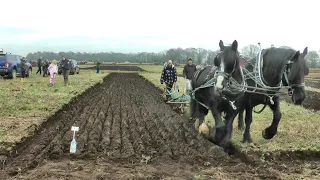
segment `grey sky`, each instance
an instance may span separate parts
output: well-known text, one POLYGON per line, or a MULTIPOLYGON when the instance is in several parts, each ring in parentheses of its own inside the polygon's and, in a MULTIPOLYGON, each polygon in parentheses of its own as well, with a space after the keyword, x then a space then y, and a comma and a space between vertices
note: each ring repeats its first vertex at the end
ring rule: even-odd
POLYGON ((82 51, 89 52, 110 51, 133 52, 153 51, 157 52, 176 47, 199 47, 216 50, 220 39, 229 44, 236 39, 239 44, 240 48, 246 45, 261 42, 263 47, 269 47, 272 43, 276 46, 286 45, 302 51, 307 46, 312 50, 319 50, 319 21, 317 13, 320 7, 318 1, 314 0, 299 1, 295 0, 270 0, 266 1, 258 0, 231 0, 227 1, 201 0, 194 1, 188 0, 164 0, 160 1, 150 0, 92 0, 88 1, 62 0, 49 1, 31 0, 2 0, 1 5, 1 13, 9 16, 3 16, 0 25, 0 46, 7 51, 23 55, 31 51, 82 51), (13 7, 16 14, 12 13, 13 9, 5 7, 13 7))

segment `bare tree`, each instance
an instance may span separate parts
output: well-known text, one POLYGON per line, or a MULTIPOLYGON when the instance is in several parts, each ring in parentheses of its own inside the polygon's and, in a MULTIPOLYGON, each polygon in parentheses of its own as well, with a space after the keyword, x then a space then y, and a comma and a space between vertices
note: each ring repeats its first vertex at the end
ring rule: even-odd
POLYGON ((307 61, 309 65, 309 67, 315 68, 320 59, 319 58, 319 54, 315 51, 310 51, 306 56, 307 61))
POLYGON ((253 45, 251 44, 247 46, 246 46, 241 49, 241 53, 245 56, 251 58, 252 58, 256 57, 259 52, 259 47, 257 45, 253 45))

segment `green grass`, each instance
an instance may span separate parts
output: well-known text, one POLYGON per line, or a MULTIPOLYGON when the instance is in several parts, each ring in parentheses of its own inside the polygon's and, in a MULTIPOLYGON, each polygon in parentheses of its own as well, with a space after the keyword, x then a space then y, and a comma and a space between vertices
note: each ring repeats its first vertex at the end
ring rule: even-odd
POLYGON ((93 85, 103 82, 103 78, 108 74, 104 73, 97 74, 93 71, 83 70, 78 74, 69 76, 69 86, 63 86, 63 75, 57 75, 54 87, 49 87, 49 77, 43 77, 34 73, 30 77, 25 79, 25 82, 20 82, 20 79, 6 80, 0 79, 1 84, 0 89, 1 93, 0 98, 1 103, 0 106, 0 143, 12 143, 19 142, 22 138, 32 134, 34 127, 40 125, 48 116, 53 114, 65 104, 66 104, 74 97, 80 94, 93 85))
MULTIPOLYGON (((258 151, 262 150, 266 151, 285 150, 309 150, 307 149, 316 150, 320 150, 320 113, 305 109, 300 106, 296 106, 285 102, 281 102, 281 106, 282 118, 278 130, 278 134, 274 138, 270 140, 266 140, 262 138, 262 130, 269 126, 272 121, 272 112, 267 107, 262 114, 253 114, 253 122, 251 128, 251 133, 252 139, 254 143, 249 145, 240 143, 243 136, 243 132, 237 129, 237 118, 235 119, 234 124, 234 133, 233 140, 236 145, 240 146, 242 150, 251 150, 258 151)), ((160 74, 150 73, 139 73, 148 80, 153 83, 158 87, 162 89, 165 86, 160 84, 160 74)), ((213 118, 210 112, 206 119, 211 125, 213 122, 213 118)), ((183 78, 178 78, 178 83, 179 87, 183 87, 184 83, 183 78)), ((258 106, 257 109, 261 109, 261 106, 258 106)), ((188 107, 186 110, 189 111, 188 107)))

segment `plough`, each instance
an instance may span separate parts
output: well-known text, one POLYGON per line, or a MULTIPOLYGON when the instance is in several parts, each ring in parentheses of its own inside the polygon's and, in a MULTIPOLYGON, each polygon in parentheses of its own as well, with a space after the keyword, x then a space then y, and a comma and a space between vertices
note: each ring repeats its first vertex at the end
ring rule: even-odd
POLYGON ((164 90, 166 97, 166 103, 169 104, 173 104, 174 106, 174 110, 175 110, 179 109, 181 114, 185 113, 184 112, 184 109, 186 105, 186 104, 190 104, 191 100, 191 96, 189 95, 183 94, 185 93, 180 93, 178 86, 176 84, 171 90, 171 92, 167 90, 166 86, 164 90))

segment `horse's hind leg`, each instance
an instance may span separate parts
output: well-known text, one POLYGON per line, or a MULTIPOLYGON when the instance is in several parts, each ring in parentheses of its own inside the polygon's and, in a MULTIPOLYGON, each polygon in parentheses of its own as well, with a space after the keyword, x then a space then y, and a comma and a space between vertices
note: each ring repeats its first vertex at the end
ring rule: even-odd
POLYGON ((274 103, 272 106, 271 104, 269 105, 271 109, 273 112, 273 120, 271 126, 262 131, 262 134, 263 138, 267 139, 271 139, 276 135, 277 131, 278 125, 281 119, 281 114, 280 110, 279 97, 275 97, 274 103))
POLYGON ((245 143, 246 142, 251 143, 250 126, 251 128, 252 118, 252 114, 253 108, 252 106, 248 106, 245 110, 246 110, 245 121, 245 130, 243 136, 243 141, 241 142, 245 143))
POLYGON ((239 130, 243 130, 244 128, 244 124, 243 117, 244 109, 242 109, 239 111, 238 118, 238 128, 239 130))
POLYGON ((199 127, 203 122, 204 124, 205 119, 205 116, 208 112, 208 110, 202 106, 201 105, 199 106, 198 104, 198 118, 200 119, 196 120, 195 125, 196 130, 199 131, 199 127))

